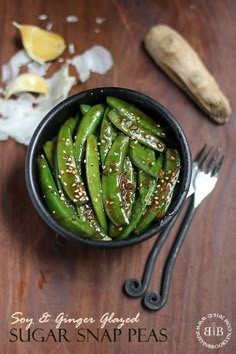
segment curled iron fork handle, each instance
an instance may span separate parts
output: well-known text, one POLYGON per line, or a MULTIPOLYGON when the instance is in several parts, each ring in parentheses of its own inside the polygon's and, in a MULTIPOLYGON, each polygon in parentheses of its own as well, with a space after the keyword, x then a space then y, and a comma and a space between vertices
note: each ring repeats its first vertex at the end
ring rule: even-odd
MULTIPOLYGON (((151 291, 147 293, 143 299, 143 304, 147 309, 152 310, 158 310, 162 308, 167 301, 169 292, 171 278, 176 258, 179 252, 193 217, 196 210, 194 207, 194 199, 192 195, 188 209, 185 215, 172 247, 166 260, 163 272, 160 291, 151 291)), ((149 255, 148 256, 143 274, 142 281, 136 278, 132 278, 126 281, 124 285, 124 290, 127 295, 134 298, 142 297, 145 293, 148 287, 149 286, 156 260, 160 252, 162 247, 167 239, 174 224, 179 215, 178 213, 171 222, 165 229, 158 237, 153 246, 149 255)))
POLYGON ((171 279, 176 259, 179 253, 184 240, 190 225, 197 209, 194 206, 194 200, 193 195, 190 199, 190 203, 187 210, 182 223, 181 224, 176 237, 166 260, 163 272, 160 291, 151 291, 146 294, 143 299, 143 305, 146 309, 154 311, 160 310, 166 303, 168 299, 169 292, 171 279))

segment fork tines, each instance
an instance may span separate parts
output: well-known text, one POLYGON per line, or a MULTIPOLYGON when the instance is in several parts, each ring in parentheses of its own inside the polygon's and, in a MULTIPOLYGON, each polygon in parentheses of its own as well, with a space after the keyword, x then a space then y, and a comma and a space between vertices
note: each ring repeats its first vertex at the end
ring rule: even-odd
POLYGON ((221 149, 222 148, 217 148, 213 154, 212 155, 212 151, 215 149, 211 146, 206 154, 205 153, 206 147, 207 149, 207 144, 205 144, 201 151, 199 153, 197 157, 197 161, 199 162, 199 168, 205 172, 211 174, 211 176, 217 176, 222 166, 224 159, 224 155, 222 155, 222 156, 218 162, 217 162, 221 149))

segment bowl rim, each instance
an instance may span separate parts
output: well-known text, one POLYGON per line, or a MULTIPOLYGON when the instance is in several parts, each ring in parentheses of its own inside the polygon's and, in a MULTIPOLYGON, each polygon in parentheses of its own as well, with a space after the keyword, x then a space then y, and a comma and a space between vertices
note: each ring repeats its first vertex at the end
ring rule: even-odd
POLYGON ((25 163, 25 177, 27 189, 31 200, 36 210, 48 226, 58 234, 67 239, 78 241, 86 245, 102 248, 117 248, 129 246, 137 244, 149 239, 164 229, 179 211, 187 195, 190 184, 191 178, 192 162, 190 148, 185 134, 182 128, 173 115, 163 106, 157 101, 144 93, 126 88, 116 87, 99 87, 79 92, 65 99, 50 110, 41 121, 35 130, 30 141, 27 151, 25 163), (63 110, 68 106, 75 104, 78 100, 82 100, 89 96, 96 95, 101 93, 105 96, 111 96, 117 94, 128 94, 127 101, 129 101, 129 97, 144 99, 146 104, 150 105, 164 117, 176 132, 181 141, 183 147, 184 157, 186 166, 185 171, 185 181, 182 193, 176 201, 174 205, 174 210, 166 215, 164 219, 159 224, 154 225, 139 236, 122 240, 116 240, 108 241, 96 240, 77 235, 66 229, 59 224, 56 221, 47 210, 41 199, 42 198, 37 191, 37 183, 34 177, 33 169, 35 157, 35 152, 39 139, 49 122, 53 121, 62 108, 63 110))

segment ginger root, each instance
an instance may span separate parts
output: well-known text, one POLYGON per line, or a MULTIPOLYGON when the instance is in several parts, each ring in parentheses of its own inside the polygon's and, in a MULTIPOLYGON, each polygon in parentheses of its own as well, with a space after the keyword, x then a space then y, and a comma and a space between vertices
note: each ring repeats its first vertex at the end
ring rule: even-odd
POLYGON ((167 75, 194 100, 205 112, 212 120, 220 124, 223 124, 227 122, 231 113, 230 105, 228 100, 224 95, 213 77, 206 68, 196 52, 182 36, 174 30, 166 25, 158 25, 151 28, 144 39, 144 44, 147 51, 154 60, 167 75))

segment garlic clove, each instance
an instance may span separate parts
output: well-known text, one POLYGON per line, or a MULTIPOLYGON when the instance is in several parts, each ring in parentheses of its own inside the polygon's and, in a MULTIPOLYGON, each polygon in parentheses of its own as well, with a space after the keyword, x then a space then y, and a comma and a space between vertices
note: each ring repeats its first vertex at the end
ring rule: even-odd
POLYGON ((41 94, 47 94, 48 92, 48 86, 46 81, 41 77, 35 74, 27 73, 18 76, 10 85, 6 93, 6 97, 7 99, 12 95, 24 92, 31 92, 41 94))
POLYGON ((64 51, 66 47, 64 39, 59 35, 55 33, 44 30, 36 26, 28 25, 21 25, 13 21, 13 25, 20 30, 21 34, 22 42, 25 49, 30 58, 40 63, 52 60, 60 56, 64 51))

